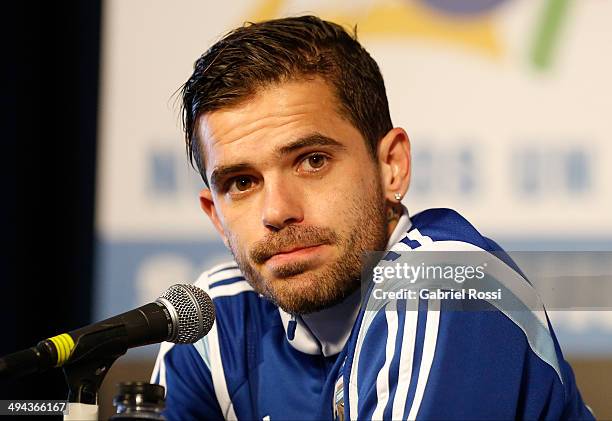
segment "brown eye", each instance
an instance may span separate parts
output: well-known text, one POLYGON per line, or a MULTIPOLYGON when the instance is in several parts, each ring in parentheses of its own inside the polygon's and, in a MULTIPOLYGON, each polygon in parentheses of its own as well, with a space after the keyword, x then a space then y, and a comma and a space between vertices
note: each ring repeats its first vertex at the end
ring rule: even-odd
POLYGON ((321 155, 313 155, 308 158, 309 163, 312 168, 319 168, 323 166, 325 162, 325 158, 321 155))
POLYGON ((253 183, 252 179, 250 177, 242 176, 234 179, 233 183, 232 181, 230 192, 232 190, 236 190, 242 192, 247 190, 251 188, 253 183))
POLYGON ((301 166, 304 171, 309 171, 311 172, 316 171, 324 167, 328 160, 327 156, 320 154, 313 154, 303 159, 301 166))

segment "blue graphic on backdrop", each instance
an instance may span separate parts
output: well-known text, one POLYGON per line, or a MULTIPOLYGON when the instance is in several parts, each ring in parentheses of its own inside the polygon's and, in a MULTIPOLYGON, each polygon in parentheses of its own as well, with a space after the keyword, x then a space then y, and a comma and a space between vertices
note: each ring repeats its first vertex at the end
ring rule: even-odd
POLYGON ((431 7, 441 11, 459 15, 477 15, 481 13, 487 13, 504 3, 508 2, 510 0, 420 0, 424 3, 431 7))

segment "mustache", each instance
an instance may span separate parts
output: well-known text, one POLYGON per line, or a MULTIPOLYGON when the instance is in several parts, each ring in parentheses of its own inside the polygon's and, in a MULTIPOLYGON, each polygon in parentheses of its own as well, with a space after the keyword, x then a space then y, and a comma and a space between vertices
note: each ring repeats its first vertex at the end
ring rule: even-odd
POLYGON ((301 227, 293 225, 289 225, 280 231, 268 234, 262 239, 256 242, 250 250, 249 255, 252 261, 258 264, 262 264, 271 257, 287 249, 310 247, 325 244, 330 245, 338 242, 338 236, 335 232, 328 228, 309 226, 305 226, 301 227))

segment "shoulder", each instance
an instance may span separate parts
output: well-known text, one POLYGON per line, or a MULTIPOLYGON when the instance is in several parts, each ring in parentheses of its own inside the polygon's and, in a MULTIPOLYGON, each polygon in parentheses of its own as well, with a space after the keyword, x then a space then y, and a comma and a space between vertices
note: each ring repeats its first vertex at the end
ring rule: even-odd
POLYGON ((436 208, 423 211, 411 217, 411 226, 407 236, 408 240, 413 240, 412 249, 435 242, 461 242, 473 245, 489 251, 501 250, 501 247, 491 240, 485 237, 464 217, 456 211, 448 208, 436 208))
MULTIPOLYGON (((496 243, 480 234, 476 228, 457 212, 449 209, 432 209, 420 213, 411 218, 412 225, 377 265, 392 268, 402 264, 423 272, 425 267, 462 267, 486 263, 486 277, 471 284, 467 281, 440 283, 440 279, 420 275, 416 282, 404 279, 404 275, 371 286, 363 309, 353 331, 346 372, 350 393, 351 414, 358 413, 361 407, 381 408, 390 403, 380 398, 385 395, 385 384, 397 378, 397 389, 410 403, 406 409, 413 417, 419 410, 420 404, 432 398, 425 388, 443 393, 451 385, 461 390, 503 392, 495 385, 506 385, 505 394, 520 399, 525 376, 561 391, 564 378, 560 364, 563 360, 543 306, 536 292, 513 261, 496 243), (502 291, 503 299, 479 299, 471 300, 422 297, 420 291, 458 289, 472 287, 492 291, 502 291), (373 293, 374 289, 397 292, 409 289, 417 293, 411 299, 404 295, 378 295, 378 300, 373 293), (374 399, 375 405, 369 405, 369 399, 374 399), (466 377, 465 369, 472 373, 466 377), (367 390, 376 390, 372 395, 367 390)), ((402 406, 397 414, 401 417, 404 410, 402 406)))
POLYGON ((247 281, 237 265, 234 261, 229 261, 215 266, 204 272, 199 276, 194 285, 202 289, 208 293, 213 300, 220 297, 226 297, 235 296, 245 292, 254 292, 253 289, 247 281))
POLYGON ((216 317, 212 329, 204 338, 192 344, 178 345, 162 343, 152 377, 152 381, 164 385, 167 390, 167 396, 181 414, 195 413, 222 414, 226 418, 235 418, 234 406, 231 397, 244 382, 248 373, 248 360, 244 357, 248 339, 258 329, 269 329, 280 323, 275 306, 255 292, 245 278, 235 262, 230 261, 211 268, 200 275, 194 284, 209 294, 215 307, 216 317), (269 316, 276 314, 276 318, 269 316), (201 408, 208 408, 205 412, 201 408))
MULTIPOLYGON (((398 242, 392 245, 390 251, 383 260, 393 261, 404 251, 418 250, 419 252, 436 251, 459 252, 478 252, 491 254, 496 257, 509 268, 521 276, 524 282, 528 282, 520 269, 505 250, 493 240, 480 233, 477 228, 455 210, 444 208, 434 208, 420 212, 410 218, 410 227, 400 238, 398 242)), ((469 256, 469 253, 463 253, 464 257, 469 256)))
MULTIPOLYGON (((439 326, 450 332, 461 332, 462 337, 469 340, 470 336, 476 337, 486 331, 491 335, 515 339, 520 342, 526 341, 532 351, 551 366, 560 375, 551 328, 541 299, 524 274, 510 256, 494 241, 484 236, 466 219, 457 212, 450 209, 431 209, 422 212, 411 218, 412 225, 400 242, 390 249, 397 251, 397 256, 393 256, 393 264, 421 265, 429 269, 445 269, 421 275, 413 285, 418 289, 432 290, 445 287, 460 290, 498 293, 479 298, 460 296, 450 299, 443 295, 436 297, 439 301, 438 308, 442 313, 439 326), (446 274, 449 268, 453 269, 451 277, 440 280, 439 274, 446 274), (512 330, 516 335, 509 335, 508 330, 512 330), (463 326, 468 322, 473 326, 463 326)), ((389 287, 394 288, 405 287, 405 282, 399 281, 389 287)), ((386 255, 382 263, 386 265, 389 260, 386 255)))
POLYGON ((205 291, 211 298, 215 307, 216 317, 212 328, 206 336, 193 344, 177 345, 166 342, 162 343, 154 371, 154 379, 157 374, 157 382, 165 383, 165 375, 171 363, 175 370, 186 373, 194 373, 197 369, 208 373, 212 370, 211 361, 211 355, 219 354, 220 348, 230 346, 232 342, 223 338, 232 334, 240 334, 225 321, 235 319, 236 315, 243 314, 248 306, 250 300, 257 300, 258 296, 243 276, 235 262, 230 261, 215 266, 203 272, 193 284, 199 288, 205 291), (196 360, 200 364, 192 364, 196 360))

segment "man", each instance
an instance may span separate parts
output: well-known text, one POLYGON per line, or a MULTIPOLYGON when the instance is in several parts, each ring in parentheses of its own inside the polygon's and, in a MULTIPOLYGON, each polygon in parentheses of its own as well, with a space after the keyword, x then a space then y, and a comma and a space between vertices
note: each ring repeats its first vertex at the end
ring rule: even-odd
MULTIPOLYGON (((409 252, 414 249, 440 250, 452 243, 482 251, 499 253, 499 248, 453 211, 441 209, 427 211, 410 218, 401 201, 410 183, 410 148, 407 133, 391 124, 384 83, 377 65, 361 45, 338 25, 308 16, 250 24, 232 31, 200 57, 182 92, 187 149, 207 185, 200 195, 201 206, 236 259, 205 272, 195 283, 212 295, 218 318, 209 336, 193 345, 163 345, 152 378, 166 387, 168 419, 430 419, 591 418, 575 385, 572 371, 564 359, 544 312, 517 319, 487 302, 488 311, 452 311, 452 300, 436 299, 399 300, 376 311, 361 301, 360 286, 363 254, 370 251, 409 252)), ((508 288, 522 288, 523 296, 536 297, 534 291, 507 259, 508 288)))

